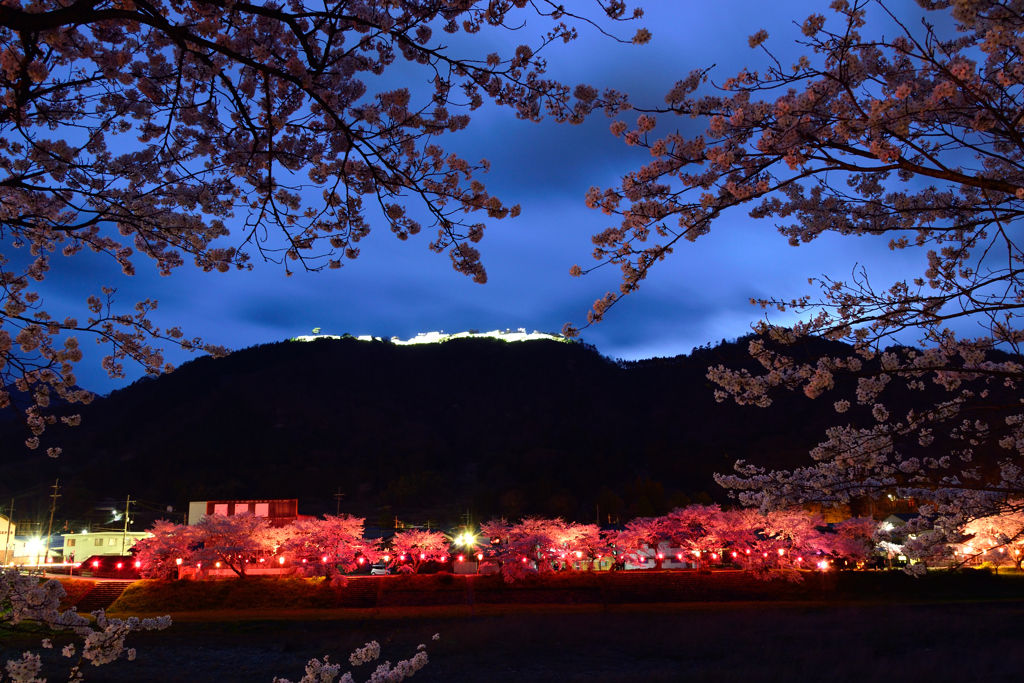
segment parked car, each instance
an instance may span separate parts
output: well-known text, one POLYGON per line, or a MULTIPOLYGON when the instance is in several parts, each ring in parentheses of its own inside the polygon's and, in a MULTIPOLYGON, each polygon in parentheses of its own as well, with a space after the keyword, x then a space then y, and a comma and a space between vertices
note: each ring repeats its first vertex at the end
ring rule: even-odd
POLYGON ((376 564, 371 567, 370 575, 372 576, 387 575, 391 573, 390 569, 386 565, 382 564, 376 564))
POLYGON ((85 577, 132 580, 136 580, 140 578, 137 561, 134 556, 92 556, 81 563, 79 570, 80 575, 85 577))

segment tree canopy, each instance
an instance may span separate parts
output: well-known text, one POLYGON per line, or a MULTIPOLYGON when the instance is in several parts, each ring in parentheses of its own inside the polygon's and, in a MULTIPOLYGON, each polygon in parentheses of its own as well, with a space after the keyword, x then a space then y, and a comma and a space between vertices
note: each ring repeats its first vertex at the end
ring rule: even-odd
MULTIPOLYGON (((771 472, 740 462, 738 475, 720 477, 720 483, 744 491, 743 500, 769 507, 816 500, 842 503, 856 497, 891 494, 929 502, 925 512, 955 519, 944 527, 953 530, 967 518, 1016 505, 1024 488, 1024 417, 1017 394, 1024 372, 1021 361, 1022 253, 1015 227, 1024 207, 1024 65, 1021 60, 1024 5, 990 0, 917 0, 924 16, 919 23, 874 0, 833 0, 830 18, 814 13, 802 23, 802 55, 792 66, 775 59, 765 31, 750 36, 749 47, 764 50, 765 69, 742 71, 713 88, 708 71, 693 71, 665 96, 665 106, 645 109, 632 125, 620 119, 610 129, 628 144, 648 149, 653 159, 611 188, 591 188, 585 201, 620 222, 594 236, 596 267, 613 264, 622 268, 621 289, 596 301, 587 324, 598 322, 622 295, 633 293, 653 268, 686 241, 698 240, 739 209, 772 222, 791 245, 799 247, 825 234, 886 237, 890 250, 921 250, 921 270, 889 285, 871 281, 869 263, 848 279, 812 278, 821 296, 751 300, 766 310, 800 315, 798 324, 783 327, 765 317, 749 350, 764 368, 760 374, 721 366, 710 371, 720 399, 764 406, 778 389, 795 389, 817 398, 845 383, 856 382, 856 401, 872 412, 868 421, 836 426, 812 454, 815 463, 795 471, 771 472), (850 342, 856 353, 807 359, 793 352, 809 335, 850 342), (707 121, 703 135, 656 135, 657 116, 673 115, 707 121), (920 396, 910 412, 894 415, 886 406, 887 397, 904 390, 920 396), (985 471, 974 457, 998 447, 998 467, 985 471), (910 340, 920 348, 892 345, 910 340)), ((835 410, 845 414, 851 401, 838 400, 835 410)))
MULTIPOLYGON (((33 286, 48 275, 56 251, 69 256, 86 249, 109 255, 130 275, 140 254, 152 259, 163 276, 190 260, 205 272, 250 268, 250 250, 290 268, 337 268, 357 256, 375 211, 401 241, 427 227, 437 230, 430 250, 448 254, 455 269, 481 283, 487 280, 477 247, 486 225, 470 217, 505 218, 519 212, 489 193, 478 177, 489 164, 465 160, 441 147, 441 136, 466 128, 470 113, 488 101, 511 108, 520 119, 577 122, 597 107, 617 111, 626 105, 622 94, 560 83, 545 77, 544 47, 577 38, 576 24, 593 22, 549 0, 332 0, 324 3, 197 0, 46 0, 24 4, 17 0, 0 5, 0 345, 0 409, 11 403, 10 385, 24 396, 33 449, 51 417, 42 414, 53 396, 69 402, 90 400, 75 384, 74 364, 81 359, 78 335, 93 334, 112 348, 103 365, 113 377, 124 377, 124 360, 139 361, 150 375, 171 369, 155 344, 161 341, 220 355, 224 349, 185 337, 180 328, 159 329, 147 317, 157 303, 146 299, 128 313, 113 308, 113 290, 107 287, 87 298, 88 317, 57 319, 45 311, 33 286), (504 54, 480 49, 490 31, 516 30, 528 16, 547 25, 537 42, 504 54), (476 44, 454 35, 480 36, 476 44), (429 81, 429 93, 412 85, 429 81)), ((594 0, 600 16, 616 21, 642 16, 621 0, 594 0)), ((632 42, 645 43, 651 34, 640 29, 632 42)))

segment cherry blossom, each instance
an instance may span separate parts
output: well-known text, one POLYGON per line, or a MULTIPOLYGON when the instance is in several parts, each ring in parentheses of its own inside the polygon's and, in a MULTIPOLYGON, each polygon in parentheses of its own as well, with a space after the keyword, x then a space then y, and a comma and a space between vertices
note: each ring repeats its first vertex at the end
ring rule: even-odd
MULTIPOLYGON (((1024 105, 1024 70, 1018 64, 1022 25, 1016 11, 995 0, 918 1, 926 16, 923 22, 901 16, 898 4, 875 0, 835 0, 828 17, 815 14, 802 21, 801 58, 785 65, 771 51, 772 39, 762 30, 750 37, 749 46, 768 56, 762 70, 747 69, 716 84, 709 71, 693 70, 666 95, 663 107, 634 106, 644 115, 633 125, 619 117, 611 130, 628 144, 648 149, 652 158, 612 187, 592 187, 585 203, 616 221, 594 237, 596 267, 611 263, 621 268, 621 285, 595 302, 586 324, 598 323, 622 296, 636 292, 651 270, 684 245, 728 224, 728 217, 741 211, 772 222, 793 247, 827 234, 885 239, 892 250, 917 250, 921 269, 892 284, 873 281, 869 264, 855 268, 849 278, 811 278, 818 295, 751 300, 763 309, 800 317, 793 327, 779 327, 766 317, 748 347, 759 368, 712 367, 707 376, 718 385, 717 399, 765 407, 779 391, 798 390, 813 398, 843 392, 831 402, 842 416, 803 468, 773 473, 746 462, 718 481, 764 511, 810 502, 836 504, 885 495, 922 501, 921 538, 947 544, 970 519, 998 514, 1024 492, 1024 418, 1017 395, 1024 372, 1020 356, 1024 257, 1013 226, 1024 210, 1024 146, 1018 133, 1019 113, 1024 105), (672 115, 704 122, 700 136, 668 131, 665 123, 672 115), (913 409, 896 411, 887 397, 912 392, 913 409), (919 347, 894 346, 894 336, 915 338, 919 347)), ((577 277, 591 270, 576 266, 570 272, 577 277)))

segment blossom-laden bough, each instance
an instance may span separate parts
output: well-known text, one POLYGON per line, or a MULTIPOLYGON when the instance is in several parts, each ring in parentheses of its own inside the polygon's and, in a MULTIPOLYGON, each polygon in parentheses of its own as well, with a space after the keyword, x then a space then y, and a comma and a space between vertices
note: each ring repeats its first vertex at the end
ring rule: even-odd
MULTIPOLYGON (((478 247, 486 225, 468 216, 515 217, 520 210, 491 195, 478 177, 489 168, 486 159, 474 163, 444 149, 439 140, 468 126, 469 114, 488 102, 509 107, 519 119, 578 123, 596 108, 616 112, 629 107, 624 95, 583 85, 572 87, 545 77, 549 46, 574 41, 579 24, 610 36, 596 21, 549 0, 329 0, 323 3, 198 0, 13 0, 0 5, 0 339, 0 409, 16 404, 31 431, 26 443, 33 449, 54 418, 44 412, 52 399, 84 403, 92 396, 76 387, 74 366, 82 357, 78 336, 92 336, 112 349, 102 364, 112 377, 125 377, 125 360, 137 361, 150 376, 171 370, 157 343, 220 355, 225 349, 186 337, 178 327, 159 328, 149 319, 158 302, 145 299, 130 313, 118 312, 111 287, 87 297, 88 318, 61 317, 47 311, 33 285, 64 264, 54 255, 70 257, 86 249, 112 257, 126 274, 134 274, 139 254, 152 259, 163 276, 190 260, 204 272, 251 268, 249 249, 291 270, 333 268, 357 257, 374 215, 402 241, 428 228, 437 230, 429 249, 448 254, 455 269, 481 283, 487 280, 478 247), (486 53, 491 32, 520 30, 527 20, 538 40, 506 54, 486 53), (469 36, 457 48, 446 43, 459 33, 469 36)), ((624 21, 642 16, 639 7, 629 13, 625 0, 594 0, 601 20, 624 21)), ((645 44, 651 34, 641 28, 631 42, 645 44)))
MULTIPOLYGON (((388 660, 377 667, 367 680, 367 683, 397 683, 413 675, 427 665, 428 661, 425 644, 420 644, 415 655, 408 659, 399 661, 393 667, 388 660)), ((304 677, 297 683, 333 683, 340 673, 341 665, 331 663, 326 655, 323 660, 313 659, 307 664, 304 677)), ((349 663, 353 666, 357 666, 375 661, 380 657, 380 644, 376 641, 371 641, 361 648, 357 648, 349 657, 349 663)), ((356 683, 350 671, 341 676, 339 683, 356 683)), ((288 679, 275 677, 273 683, 291 683, 288 679)), ((437 642, 440 638, 440 634, 435 634, 431 639, 437 642)))
POLYGON ((642 110, 634 125, 616 120, 611 131, 630 145, 648 149, 653 159, 612 188, 591 188, 585 202, 620 221, 594 237, 596 260, 622 268, 621 289, 596 300, 587 323, 598 323, 621 296, 635 292, 650 271, 684 242, 702 238, 727 216, 745 209, 751 217, 770 220, 793 247, 827 234, 886 238, 891 250, 921 250, 921 270, 897 282, 879 287, 865 267, 855 268, 850 279, 817 278, 821 296, 751 300, 765 309, 799 316, 800 323, 782 328, 765 318, 748 348, 758 368, 715 367, 707 375, 719 386, 718 399, 765 407, 778 390, 797 390, 817 398, 856 385, 834 402, 842 420, 811 453, 814 463, 792 471, 768 471, 745 462, 718 481, 765 510, 813 501, 834 504, 888 495, 925 501, 919 531, 938 544, 955 541, 958 530, 975 519, 1013 510, 1024 491, 1024 413, 1018 393, 1024 376, 1020 317, 1024 302, 1024 257, 1017 233, 1024 208, 1024 59, 1024 3, 992 0, 918 0, 921 17, 909 19, 877 0, 832 0, 832 19, 815 13, 802 23, 801 57, 788 67, 773 56, 764 30, 749 38, 768 58, 764 71, 747 69, 721 83, 715 93, 699 95, 710 79, 708 71, 693 71, 665 96, 665 106, 642 110), (654 132, 670 114, 707 121, 705 133, 694 137, 654 132), (821 352, 821 339, 848 343, 844 351, 821 352), (912 408, 894 412, 899 393, 911 395, 912 408), (920 348, 892 347, 894 339, 916 338, 920 348))
MULTIPOLYGON (((72 609, 60 611, 60 600, 66 593, 58 580, 41 581, 38 577, 24 575, 14 569, 0 569, 0 626, 6 634, 29 635, 40 635, 43 649, 52 649, 51 636, 69 632, 81 639, 81 643, 64 645, 61 654, 70 660, 68 681, 84 680, 84 665, 100 666, 122 658, 133 660, 136 654, 134 649, 124 647, 128 634, 144 630, 163 630, 171 625, 170 617, 140 619, 136 617, 126 619, 108 618, 101 609, 93 613, 95 623, 72 609)), ((43 662, 39 654, 26 650, 20 659, 7 661, 0 675, 0 683, 44 683, 48 678, 41 677, 43 662)))

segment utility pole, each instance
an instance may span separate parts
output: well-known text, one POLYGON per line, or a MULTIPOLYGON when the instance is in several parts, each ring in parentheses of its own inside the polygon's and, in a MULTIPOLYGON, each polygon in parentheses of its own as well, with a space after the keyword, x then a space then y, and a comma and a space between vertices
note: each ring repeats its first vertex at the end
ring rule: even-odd
POLYGON ((337 510, 336 515, 340 517, 340 509, 341 501, 345 496, 344 492, 343 494, 340 486, 337 493, 334 496, 337 502, 337 510))
POLYGON ((44 557, 44 564, 48 562, 53 520, 56 506, 57 498, 61 497, 58 491, 59 479, 56 479, 53 488, 54 492, 51 496, 52 500, 48 529, 45 554, 44 557))
POLYGON ((124 556, 126 548, 126 538, 128 531, 130 518, 129 516, 131 499, 129 495, 126 502, 125 521, 123 534, 122 543, 121 555, 124 556))

